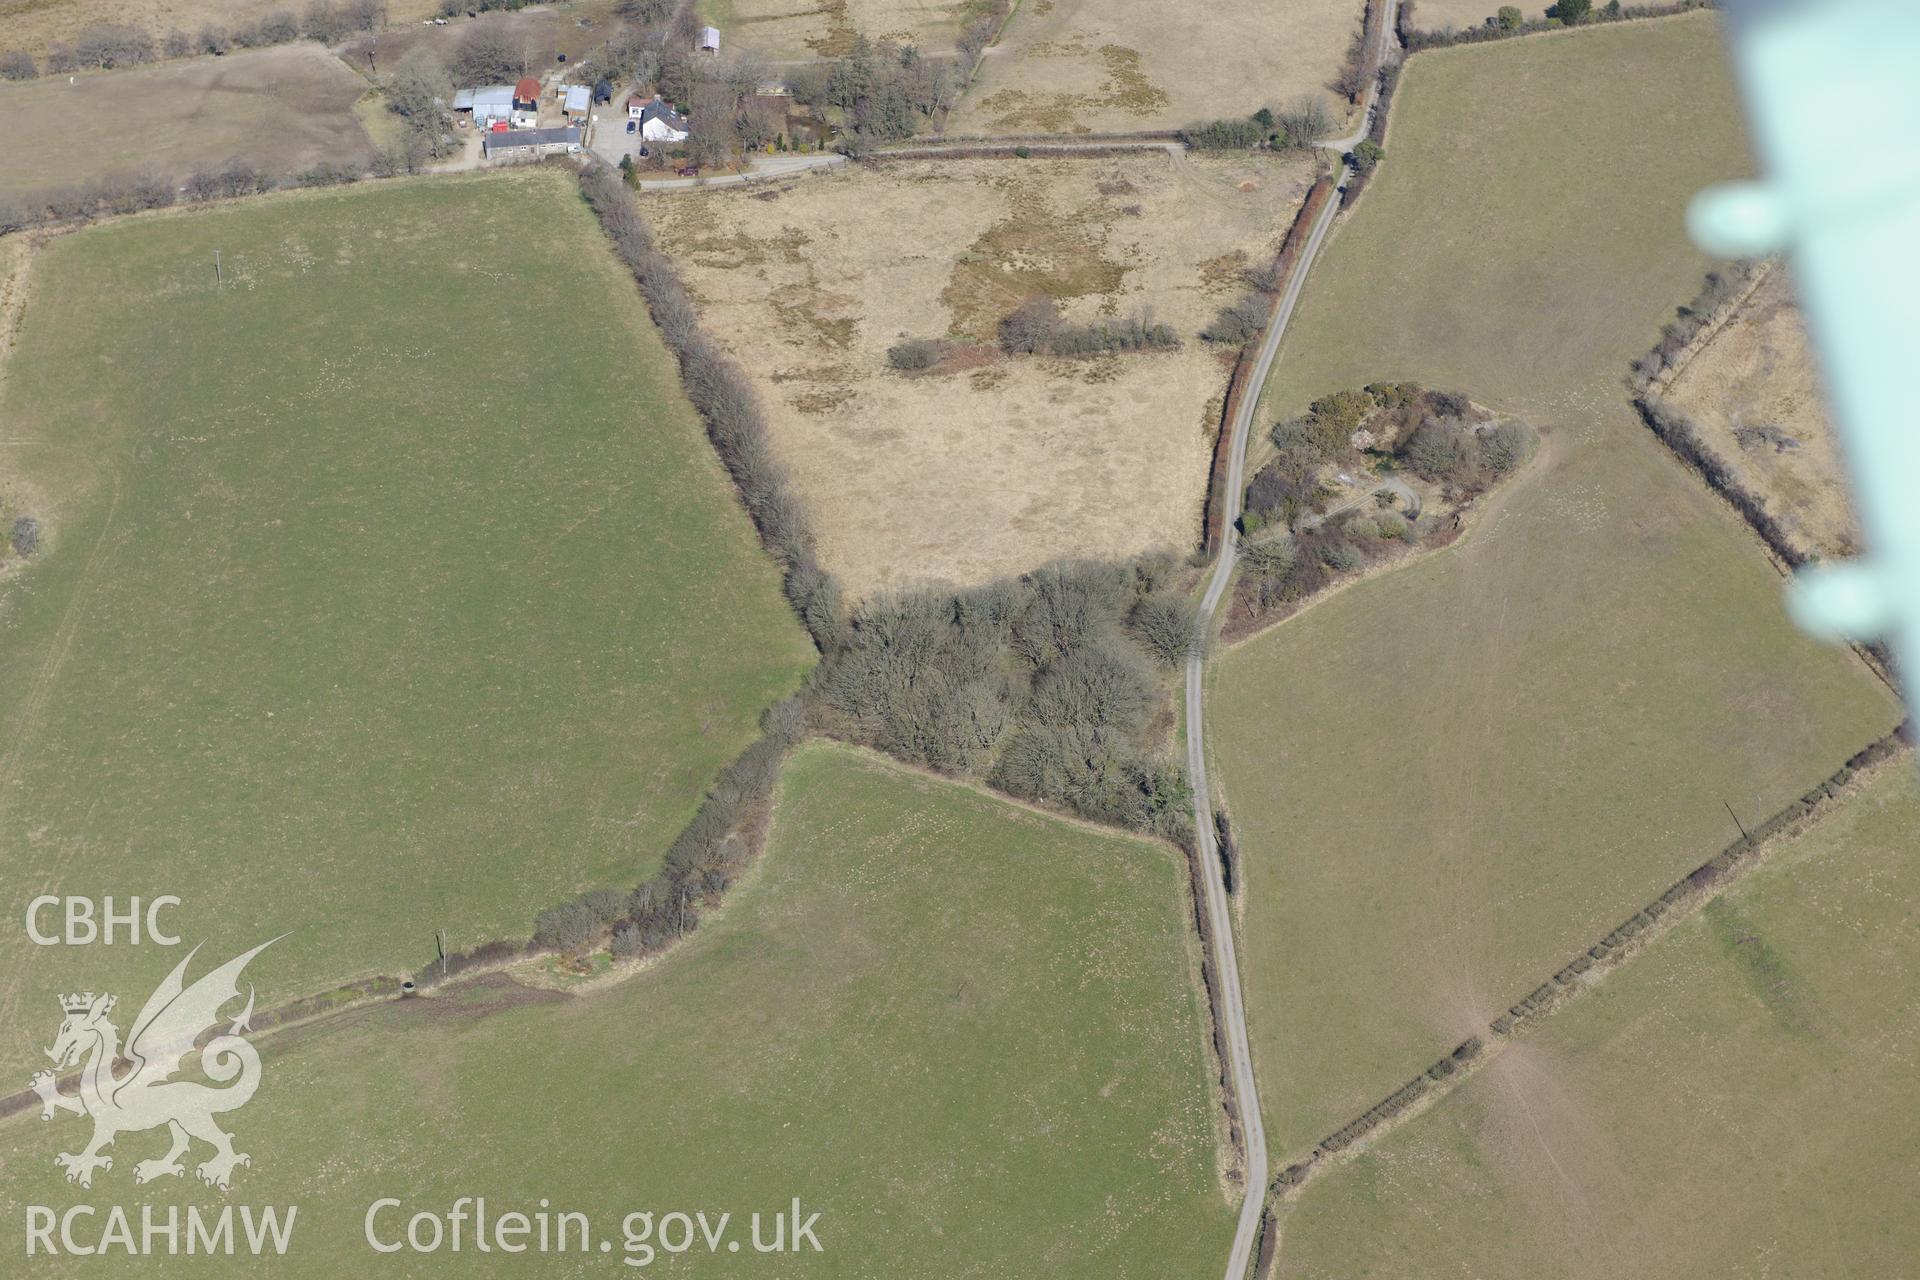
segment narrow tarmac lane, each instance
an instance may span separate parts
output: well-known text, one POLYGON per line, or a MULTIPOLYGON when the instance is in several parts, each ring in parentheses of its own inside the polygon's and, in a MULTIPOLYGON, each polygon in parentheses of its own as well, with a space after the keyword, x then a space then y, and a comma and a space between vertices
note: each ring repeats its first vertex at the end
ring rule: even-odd
MULTIPOLYGON (((1256 1244, 1269 1174, 1265 1137, 1251 1055, 1234 940, 1233 919, 1214 831, 1204 736, 1205 657, 1219 605, 1233 576, 1238 544, 1236 525, 1243 493, 1246 446, 1260 395, 1316 257, 1340 210, 1338 198, 1328 200, 1316 222, 1264 337, 1246 392, 1230 428, 1233 434, 1225 485, 1226 505, 1221 550, 1201 603, 1196 641, 1186 663, 1186 714, 1188 769, 1194 796, 1196 841, 1204 872, 1207 911, 1214 942, 1214 960, 1231 1077, 1247 1148, 1246 1191, 1225 1271, 1226 1280, 1244 1280, 1256 1244)), ((1320 144, 1344 155, 1365 137, 1377 106, 1378 83, 1371 84, 1354 133, 1320 144)), ((1388 0, 1379 35, 1378 61, 1385 62, 1395 23, 1397 0, 1388 0)), ((1352 174, 1343 161, 1336 185, 1344 185, 1352 174)))

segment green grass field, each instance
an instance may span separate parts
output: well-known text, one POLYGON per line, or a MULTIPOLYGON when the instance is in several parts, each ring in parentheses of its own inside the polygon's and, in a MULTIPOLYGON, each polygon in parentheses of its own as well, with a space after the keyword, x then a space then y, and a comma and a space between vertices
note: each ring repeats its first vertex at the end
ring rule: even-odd
MULTIPOLYGON (((631 1210, 773 1211, 797 1197, 820 1214, 821 1255, 685 1259, 657 1271, 680 1275, 1165 1277, 1202 1274, 1225 1253, 1233 1218, 1215 1172, 1217 1120, 1181 862, 1168 848, 1033 813, 848 747, 803 746, 782 778, 768 851, 716 919, 646 972, 580 999, 550 995, 509 1007, 497 989, 397 1002, 270 1041, 262 1093, 231 1122, 254 1162, 233 1184, 234 1203, 302 1205, 294 1249, 275 1275, 627 1275, 616 1258, 374 1257, 359 1237, 365 1206, 381 1195, 442 1211, 459 1195, 485 1195, 497 1211, 538 1201, 587 1212, 610 1235, 631 1210)), ((169 1180, 135 1190, 121 1162, 83 1193, 57 1180, 50 1157, 80 1139, 80 1122, 0 1121, 0 1211, 6 1252, 19 1257, 24 1204, 220 1202, 217 1194, 169 1180)), ((147 1156, 156 1134, 123 1139, 124 1161, 147 1156)), ((196 1260, 196 1274, 237 1274, 234 1261, 196 1260)))
POLYGON ((1920 1250, 1920 1171, 1912 1157, 1920 1141, 1920 1010, 1911 976, 1920 964, 1920 866, 1912 856, 1920 826, 1920 794, 1910 761, 1897 763, 1808 834, 1526 1039, 1508 1048, 1453 1095, 1304 1192, 1286 1227, 1280 1274, 1293 1279, 1465 1275, 1491 1280, 1624 1275, 1850 1277, 1908 1275, 1920 1250))
POLYGON ((1783 618, 1780 581, 1744 527, 1656 445, 1627 404, 1624 371, 1673 308, 1695 292, 1706 261, 1684 241, 1680 213, 1694 189, 1742 170, 1746 160, 1712 18, 1705 15, 1418 55, 1407 65, 1380 174, 1317 267, 1278 364, 1262 422, 1294 413, 1319 394, 1376 380, 1410 380, 1465 392, 1542 430, 1542 456, 1483 506, 1469 535, 1450 549, 1354 587, 1219 658, 1211 669, 1212 751, 1246 851, 1245 984, 1272 1145, 1288 1158, 1373 1104, 1737 834, 1723 802, 1750 821, 1774 812, 1900 718, 1895 701, 1849 654, 1808 641, 1783 618))
POLYGON ((443 926, 456 949, 529 932, 534 912, 572 891, 647 876, 719 768, 757 735, 757 715, 799 680, 813 657, 632 287, 566 178, 547 173, 351 188, 135 220, 53 240, 30 267, 28 299, 0 393, 0 479, 7 505, 39 513, 48 529, 39 562, 0 581, 0 841, 8 929, 0 932, 0 1081, 8 1091, 59 990, 149 985, 179 958, 165 948, 34 948, 18 925, 35 894, 182 896, 171 924, 229 954, 292 930, 259 964, 265 1005, 356 976, 425 963, 443 926))

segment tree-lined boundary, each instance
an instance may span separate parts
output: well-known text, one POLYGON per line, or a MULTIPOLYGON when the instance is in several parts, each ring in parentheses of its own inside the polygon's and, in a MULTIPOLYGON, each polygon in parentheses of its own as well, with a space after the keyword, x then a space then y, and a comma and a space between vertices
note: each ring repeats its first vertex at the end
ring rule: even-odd
MULTIPOLYGON (((780 764, 803 736, 820 730, 813 717, 813 701, 831 704, 833 691, 820 689, 820 678, 846 650, 853 629, 832 576, 818 565, 804 505, 772 456, 758 400, 742 372, 699 328, 697 313, 671 261, 656 248, 631 195, 614 171, 592 164, 578 174, 581 190, 622 261, 629 267, 670 348, 679 356, 688 392, 768 549, 787 570, 788 597, 826 660, 807 690, 769 712, 768 735, 732 766, 668 856, 666 877, 683 867, 689 873, 669 882, 687 922, 663 939, 642 938, 641 955, 661 949, 697 926, 700 909, 718 902, 738 869, 757 857, 764 843, 765 811, 780 764), (715 873, 709 881, 691 877, 708 868, 715 873), (753 767, 742 771, 741 764, 757 754, 753 767)), ((1190 833, 1161 832, 1189 865, 1189 903, 1201 933, 1200 980, 1206 1005, 1217 1092, 1234 1161, 1244 1159, 1244 1139, 1232 1092, 1217 974, 1212 971, 1198 848, 1190 833)), ((562 911, 591 932, 559 938, 537 927, 532 944, 493 943, 500 950, 575 950, 624 927, 592 900, 605 901, 603 890, 548 910, 542 919, 562 911)), ((1174 620, 1183 633, 1191 624, 1183 618, 1174 620)), ((1109 820, 1098 825, 1130 830, 1109 820)), ((1151 840, 1143 830, 1128 833, 1151 840)))
MULTIPOLYGON (((1862 775, 1910 752, 1915 730, 1910 720, 1857 753, 1823 783, 1709 859, 1533 989, 1479 1034, 1467 1038, 1364 1112, 1324 1137, 1307 1155, 1284 1166, 1270 1181, 1249 1272, 1262 1280, 1275 1273, 1281 1236, 1279 1206, 1334 1163, 1352 1158, 1387 1127, 1419 1113, 1454 1089, 1507 1041, 1522 1034, 1634 954, 1657 933, 1691 914, 1752 870, 1775 840, 1805 830, 1824 816, 1862 775)), ((1391 124, 1390 105, 1407 62, 1417 52, 1460 44, 1568 30, 1563 24, 1522 24, 1520 28, 1441 39, 1412 28, 1413 0, 1402 0, 1393 28, 1403 56, 1382 63, 1377 73, 1378 97, 1365 137, 1383 150, 1391 124)), ((1665 18, 1719 5, 1713 0, 1681 0, 1671 4, 1623 7, 1601 19, 1607 22, 1665 18)), ((1354 205, 1376 166, 1370 164, 1364 174, 1355 172, 1342 190, 1341 215, 1354 205)), ((1726 315, 1703 317, 1679 343, 1696 349, 1701 335, 1726 315)), ((1641 372, 1637 362, 1631 401, 1646 419, 1641 372)), ((1893 683, 1880 652, 1862 652, 1876 674, 1893 683)), ((1210 518, 1206 528, 1206 548, 1217 546, 1215 524, 1210 518)), ((1209 516, 1220 505, 1218 488, 1209 488, 1209 516)), ((1762 529, 1747 521, 1773 555, 1777 554, 1762 529)), ((1728 501, 1746 518, 1742 502, 1728 501)), ((1221 475, 1221 457, 1216 456, 1215 477, 1221 475)), ((1671 325, 1661 341, 1671 341, 1671 325)))
POLYGON ((1486 1026, 1484 1033, 1469 1037, 1366 1111, 1322 1138, 1306 1156, 1289 1164, 1272 1180, 1273 1195, 1285 1200, 1337 1162, 1356 1153, 1394 1122, 1410 1117, 1449 1092, 1505 1042, 1521 1036, 1631 958, 1656 937, 1725 892, 1761 864, 1777 842, 1804 833, 1853 792, 1858 783, 1895 762, 1904 764, 1914 741, 1914 726, 1909 720, 1853 755, 1833 774, 1686 874, 1556 971, 1486 1026))
MULTIPOLYGON (((1764 279, 1769 266, 1765 260, 1741 260, 1708 272, 1699 291, 1664 328, 1656 344, 1632 364, 1628 384, 1633 391, 1631 402, 1640 419, 1675 459, 1698 477, 1708 490, 1733 510, 1762 545, 1776 570, 1788 576, 1820 558, 1799 545, 1772 513, 1765 497, 1745 485, 1725 458, 1704 440, 1691 418, 1664 395, 1697 355, 1728 325, 1764 279)), ((1882 642, 1849 645, 1875 675, 1898 693, 1899 681, 1891 650, 1882 642)))
POLYGON ((1408 54, 1431 49, 1495 42, 1512 38, 1576 30, 1583 27, 1674 16, 1719 7, 1718 0, 1672 0, 1649 4, 1622 4, 1617 0, 1588 8, 1583 15, 1570 22, 1559 17, 1524 19, 1515 5, 1498 6, 1509 12, 1492 12, 1482 24, 1448 31, 1415 28, 1418 0, 1403 0, 1395 34, 1408 54))
POLYGON ((1224 397, 1210 469, 1209 483, 1202 516, 1202 553, 1210 560, 1221 548, 1229 500, 1228 485, 1234 433, 1232 428, 1246 394, 1264 334, 1273 323, 1306 242, 1335 185, 1335 174, 1323 171, 1318 174, 1287 233, 1269 271, 1264 275, 1270 300, 1262 327, 1248 338, 1237 355, 1224 397))

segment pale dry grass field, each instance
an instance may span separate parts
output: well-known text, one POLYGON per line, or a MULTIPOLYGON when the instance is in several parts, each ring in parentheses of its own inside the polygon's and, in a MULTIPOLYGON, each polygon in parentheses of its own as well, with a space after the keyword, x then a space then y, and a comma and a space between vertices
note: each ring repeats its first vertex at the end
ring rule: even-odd
MULTIPOLYGON (((144 29, 158 41, 175 28, 191 35, 208 23, 234 28, 251 24, 277 9, 303 13, 306 5, 295 0, 0 0, 0 49, 21 49, 40 59, 52 42, 71 42, 80 31, 93 24, 107 22, 131 25, 144 29)), ((389 23, 416 22, 438 11, 438 0, 388 0, 389 23)))
POLYGON ((918 581, 980 582, 1067 555, 1121 556, 1195 543, 1226 363, 1194 335, 1241 287, 1240 272, 1276 249, 1311 178, 1310 161, 1266 155, 1179 159, 1157 152, 1116 159, 914 161, 805 180, 780 191, 657 196, 645 206, 662 244, 680 265, 710 331, 744 364, 764 396, 776 445, 815 516, 824 560, 856 597, 918 581), (1180 350, 1088 359, 1004 358, 989 349, 1000 319, 1037 292, 1056 297, 1070 322, 1151 311, 1181 335, 1180 350), (907 375, 888 368, 886 350, 904 337, 950 338, 975 350, 956 370, 907 375))
POLYGON ((696 7, 703 19, 721 28, 723 43, 776 60, 802 60, 838 56, 850 50, 856 34, 915 45, 924 52, 949 52, 963 28, 986 10, 984 5, 965 0, 820 0, 813 4, 796 4, 789 0, 701 0, 696 7))
POLYGON ((1305 92, 1334 100, 1326 85, 1338 71, 1362 16, 1362 0, 1276 0, 1209 5, 1203 11, 1146 0, 1024 0, 999 42, 985 57, 975 84, 952 115, 950 133, 1101 132, 1175 128, 1204 118, 1245 115, 1264 105, 1279 106, 1305 92))
POLYGON ((368 89, 367 82, 317 44, 300 43, 210 58, 125 70, 13 83, 0 83, 0 116, 9 122, 9 145, 0 149, 0 199, 75 184, 107 174, 144 171, 180 179, 195 167, 243 157, 279 176, 322 161, 365 163, 372 146, 352 107, 368 89))
POLYGON ((1733 317, 1706 342, 1667 387, 1666 398, 1692 418, 1703 440, 1727 462, 1745 486, 1766 498, 1768 507, 1802 550, 1825 557, 1847 556, 1859 550, 1859 529, 1849 498, 1842 460, 1818 382, 1804 317, 1795 299, 1789 271, 1775 264, 1733 317))

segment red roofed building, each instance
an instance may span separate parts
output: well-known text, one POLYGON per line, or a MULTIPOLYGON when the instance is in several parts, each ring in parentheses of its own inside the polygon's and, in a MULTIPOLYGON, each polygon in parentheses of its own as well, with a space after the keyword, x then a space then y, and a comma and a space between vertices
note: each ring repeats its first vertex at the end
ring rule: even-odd
POLYGON ((541 87, 537 78, 530 76, 524 76, 516 84, 513 91, 514 105, 516 109, 532 112, 537 111, 538 99, 541 87))

